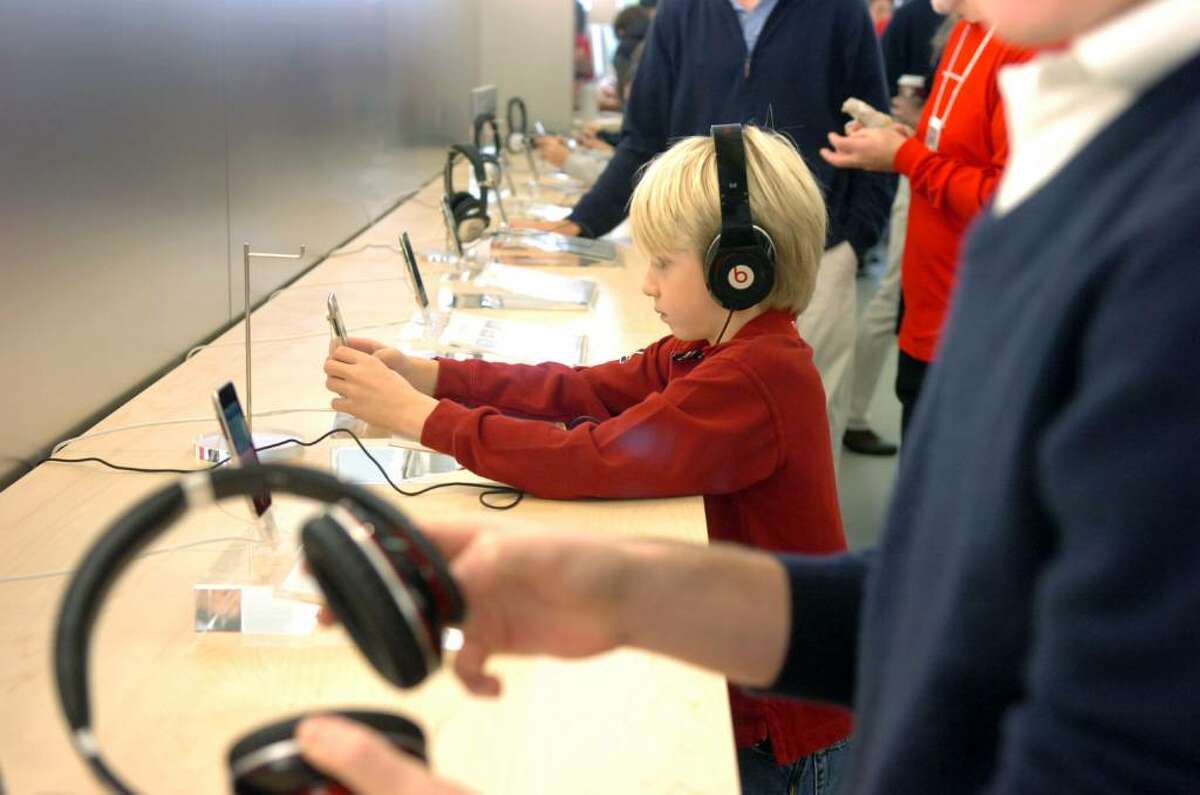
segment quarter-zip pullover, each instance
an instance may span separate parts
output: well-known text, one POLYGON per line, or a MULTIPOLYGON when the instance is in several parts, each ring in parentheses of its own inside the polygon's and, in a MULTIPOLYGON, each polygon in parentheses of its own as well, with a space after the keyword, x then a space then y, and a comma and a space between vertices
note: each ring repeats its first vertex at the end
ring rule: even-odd
POLYGON ((621 138, 612 160, 593 188, 579 201, 570 218, 595 237, 607 233, 624 218, 639 168, 681 136, 709 135, 711 124, 741 122, 772 128, 790 136, 824 190, 830 217, 829 247, 847 239, 860 255, 877 240, 889 211, 895 180, 889 175, 834 169, 818 155, 830 131, 842 131, 846 118, 840 110, 845 99, 854 95, 883 110, 889 107, 879 47, 865 4, 860 0, 777 0, 751 51, 747 49, 743 32, 730 0, 662 0, 650 32, 626 110, 621 138))

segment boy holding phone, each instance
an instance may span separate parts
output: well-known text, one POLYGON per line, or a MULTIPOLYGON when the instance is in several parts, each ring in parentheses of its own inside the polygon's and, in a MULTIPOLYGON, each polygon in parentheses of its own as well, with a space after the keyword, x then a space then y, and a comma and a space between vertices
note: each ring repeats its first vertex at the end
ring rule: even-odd
MULTIPOLYGON (((796 150, 780 135, 750 128, 739 133, 748 216, 773 241, 775 281, 763 298, 745 308, 730 308, 710 282, 714 269, 706 263, 718 235, 727 232, 717 173, 725 184, 729 162, 717 154, 714 138, 691 138, 681 141, 647 168, 630 205, 634 239, 651 261, 642 288, 673 334, 622 360, 578 369, 556 364, 523 365, 419 359, 369 340, 352 338, 326 361, 327 386, 338 395, 332 406, 411 437, 454 458, 473 471, 547 498, 704 496, 709 537, 777 551, 829 554, 845 550, 822 385, 808 345, 799 336, 792 320, 810 301, 825 240, 826 212, 818 186, 796 150)), ((759 698, 732 689, 731 702, 744 792, 781 792, 767 781, 793 780, 817 767, 835 774, 852 724, 849 714, 838 708, 759 698)))

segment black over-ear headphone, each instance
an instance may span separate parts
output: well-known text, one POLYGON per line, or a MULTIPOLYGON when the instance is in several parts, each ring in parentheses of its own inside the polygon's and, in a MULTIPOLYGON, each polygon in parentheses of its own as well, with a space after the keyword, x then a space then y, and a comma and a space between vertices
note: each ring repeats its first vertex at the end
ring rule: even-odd
POLYGON ((528 143, 528 128, 527 109, 524 101, 521 97, 513 96, 508 101, 506 111, 506 119, 508 131, 505 141, 505 145, 509 152, 514 154, 522 151, 528 143), (519 124, 513 120, 517 117, 515 111, 519 109, 519 124))
POLYGON ((473 142, 476 148, 482 153, 484 149, 483 131, 485 127, 491 127, 492 140, 498 153, 501 142, 498 122, 493 114, 489 113, 483 113, 476 116, 473 122, 473 142))
POLYGON ((479 238, 490 224, 490 218, 488 214, 488 183, 483 160, 477 148, 469 144, 455 144, 449 147, 444 167, 444 198, 453 223, 455 238, 464 243, 470 243, 479 238), (472 165, 480 192, 479 198, 466 191, 456 191, 453 182, 453 168, 459 155, 466 158, 472 165))
MULTIPOLYGON (((303 525, 300 538, 305 558, 330 607, 374 669, 396 687, 414 687, 440 665, 442 628, 463 622, 466 606, 441 553, 394 506, 359 487, 345 484, 327 473, 295 466, 265 465, 217 470, 189 476, 150 495, 115 520, 84 557, 67 590, 59 615, 55 643, 55 669, 60 702, 76 748, 100 780, 119 793, 132 791, 103 760, 92 730, 88 674, 88 652, 91 632, 105 596, 126 564, 187 510, 218 500, 269 491, 308 497, 332 506, 303 525)), ((234 792, 240 795, 276 795, 331 791, 337 784, 305 764, 292 736, 300 715, 258 729, 238 741, 228 753, 234 792)), ((343 712, 344 716, 364 723, 385 734, 395 745, 425 760, 425 740, 418 726, 398 716, 374 712, 343 712)))
POLYGON ((721 212, 721 229, 708 248, 705 258, 709 291, 721 306, 732 311, 750 308, 765 299, 771 292, 775 279, 775 245, 769 234, 754 223, 750 205, 744 140, 740 123, 711 126, 717 166, 721 212))

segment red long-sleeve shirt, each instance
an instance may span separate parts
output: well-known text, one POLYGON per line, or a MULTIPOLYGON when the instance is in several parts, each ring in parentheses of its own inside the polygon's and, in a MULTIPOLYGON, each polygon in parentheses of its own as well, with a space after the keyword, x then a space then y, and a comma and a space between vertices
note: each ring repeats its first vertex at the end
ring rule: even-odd
POLYGON ((895 171, 910 178, 911 198, 901 275, 904 310, 899 336, 899 348, 919 361, 932 362, 950 302, 957 269, 959 247, 968 226, 995 191, 1009 155, 1003 101, 995 78, 1000 67, 1029 60, 1034 51, 1013 47, 992 37, 962 86, 941 133, 937 152, 925 145, 932 113, 944 114, 957 81, 950 81, 942 92, 947 70, 962 75, 987 33, 987 26, 962 21, 955 27, 947 43, 915 135, 902 145, 894 160, 895 171), (940 107, 934 107, 941 92, 940 107))
MULTIPOLYGON (((530 366, 441 360, 436 395, 441 400, 424 425, 421 442, 454 457, 470 470, 547 498, 623 498, 703 495, 709 536, 769 550, 823 554, 845 550, 822 387, 809 346, 800 339, 788 312, 768 312, 750 321, 734 338, 717 346, 665 337, 634 356, 592 367, 572 368, 554 363, 530 366), (585 418, 593 419, 566 429, 554 423, 585 418)), ((839 708, 752 697, 730 688, 736 741, 741 748, 769 736, 779 762, 788 763, 847 737, 851 728, 851 716, 839 708)))

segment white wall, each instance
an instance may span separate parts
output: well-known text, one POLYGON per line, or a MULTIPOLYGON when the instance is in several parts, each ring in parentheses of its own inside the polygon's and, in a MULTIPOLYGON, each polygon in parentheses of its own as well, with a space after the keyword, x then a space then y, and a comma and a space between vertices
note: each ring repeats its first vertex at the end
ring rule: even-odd
POLYGON ((108 0, 1 0, 0 5, 0 257, 0 369, 7 386, 0 394, 0 486, 23 470, 17 460, 36 456, 52 442, 89 423, 242 313, 241 243, 283 252, 307 243, 304 262, 262 265, 253 272, 253 296, 260 299, 358 230, 407 192, 440 171, 445 145, 462 138, 469 89, 479 83, 480 6, 493 0, 304 0, 255 0, 251 2, 108 0))
POLYGON ((499 94, 498 112, 502 125, 508 98, 514 95, 520 96, 526 101, 531 123, 535 120, 543 121, 549 129, 569 129, 572 114, 573 48, 574 6, 572 0, 481 0, 480 5, 480 84, 495 83, 499 94))

